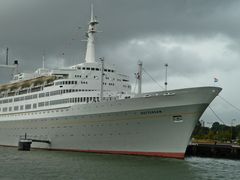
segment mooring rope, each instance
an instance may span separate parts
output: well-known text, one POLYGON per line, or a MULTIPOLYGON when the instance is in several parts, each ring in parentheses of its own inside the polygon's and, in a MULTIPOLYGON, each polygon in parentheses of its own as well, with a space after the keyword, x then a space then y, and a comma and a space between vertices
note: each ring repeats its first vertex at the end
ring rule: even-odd
POLYGON ((161 86, 149 73, 143 68, 143 70, 151 79, 152 80, 161 88, 164 90, 164 87, 161 86))
POLYGON ((208 106, 209 108, 212 112, 217 118, 217 119, 223 123, 225 126, 226 124, 224 122, 217 114, 211 107, 210 105, 208 106))
POLYGON ((219 94, 218 97, 219 97, 225 102, 234 108, 238 111, 240 112, 240 108, 239 108, 231 103, 227 100, 221 96, 219 94))

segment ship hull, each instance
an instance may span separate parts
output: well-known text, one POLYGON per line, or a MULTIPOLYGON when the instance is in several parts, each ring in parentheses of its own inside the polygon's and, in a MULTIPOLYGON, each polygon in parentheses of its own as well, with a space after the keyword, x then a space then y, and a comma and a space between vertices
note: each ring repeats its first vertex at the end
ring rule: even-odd
POLYGON ((55 150, 64 150, 88 152, 140 155, 155 156, 175 158, 184 158, 185 151, 196 123, 211 102, 221 90, 220 88, 210 87, 205 87, 201 88, 196 88, 176 90, 166 94, 160 92, 147 94, 144 94, 143 97, 83 105, 78 105, 54 111, 49 111, 41 114, 29 113, 28 116, 21 116, 17 119, 5 120, 0 121, 0 145, 17 146, 20 137, 26 133, 29 139, 49 140, 52 144, 33 142, 31 147, 55 150))

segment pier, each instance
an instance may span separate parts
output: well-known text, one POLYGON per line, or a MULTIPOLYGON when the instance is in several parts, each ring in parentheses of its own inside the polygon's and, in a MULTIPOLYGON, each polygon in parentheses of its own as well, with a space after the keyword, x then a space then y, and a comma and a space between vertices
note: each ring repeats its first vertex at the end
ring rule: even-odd
POLYGON ((216 158, 235 159, 240 159, 240 147, 239 145, 227 144, 209 144, 196 143, 188 145, 185 155, 187 156, 185 157, 190 157, 194 156, 199 157, 207 157, 216 158))

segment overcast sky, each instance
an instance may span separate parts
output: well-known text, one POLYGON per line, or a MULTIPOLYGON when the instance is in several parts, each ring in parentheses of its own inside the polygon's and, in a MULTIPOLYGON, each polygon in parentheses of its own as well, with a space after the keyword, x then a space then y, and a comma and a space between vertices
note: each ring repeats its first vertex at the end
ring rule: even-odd
MULTIPOLYGON (((41 66, 43 53, 45 56, 48 68, 62 67, 84 62, 84 57, 86 42, 83 41, 90 15, 90 3, 94 2, 95 14, 99 21, 97 39, 96 50, 97 58, 102 57, 110 64, 115 64, 118 69, 129 75, 133 81, 132 85, 134 90, 134 73, 137 69, 137 61, 142 59, 145 71, 143 87, 144 91, 162 90, 147 74, 148 72, 162 87, 164 83, 164 64, 169 63, 168 76, 169 89, 214 85, 223 87, 221 96, 240 108, 240 98, 239 93, 240 85, 239 81, 240 73, 240 1, 236 0, 113 0, 0 0, 0 63, 5 63, 5 48, 10 47, 10 64, 16 59, 20 60, 20 71, 30 72, 41 66), (216 76, 219 81, 214 84, 213 80, 216 76)), ((233 124, 240 123, 240 112, 233 108, 217 97, 211 106, 223 121, 230 124, 232 119, 236 119, 233 124)), ((8 81, 11 73, 7 69, 0 68, 0 82, 8 81)), ((209 108, 201 119, 210 123, 217 120, 209 108)))

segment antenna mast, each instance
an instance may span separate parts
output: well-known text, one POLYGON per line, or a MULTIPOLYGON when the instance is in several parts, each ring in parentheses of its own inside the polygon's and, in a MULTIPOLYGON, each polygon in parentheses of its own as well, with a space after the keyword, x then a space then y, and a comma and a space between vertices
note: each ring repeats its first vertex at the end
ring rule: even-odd
POLYGON ((42 69, 45 69, 45 54, 43 54, 42 59, 42 69))
POLYGON ((103 83, 104 69, 104 58, 100 58, 101 64, 101 79, 100 84, 101 82, 100 89, 100 101, 104 100, 103 99, 103 85, 104 81, 103 83))
POLYGON ((138 71, 137 75, 138 85, 138 94, 139 96, 142 92, 142 66, 143 64, 139 59, 138 64, 138 71))
POLYGON ((94 16, 93 11, 93 4, 91 4, 91 18, 89 24, 89 26, 87 34, 87 46, 85 60, 86 63, 94 63, 95 61, 95 39, 94 35, 97 31, 96 30, 96 26, 98 23, 98 22, 94 16))
POLYGON ((166 70, 165 71, 165 91, 167 91, 167 87, 168 83, 167 81, 167 77, 168 73, 167 75, 168 71, 168 64, 166 62, 165 66, 166 70))
POLYGON ((7 46, 6 51, 6 65, 8 65, 9 57, 8 59, 9 49, 7 46))

